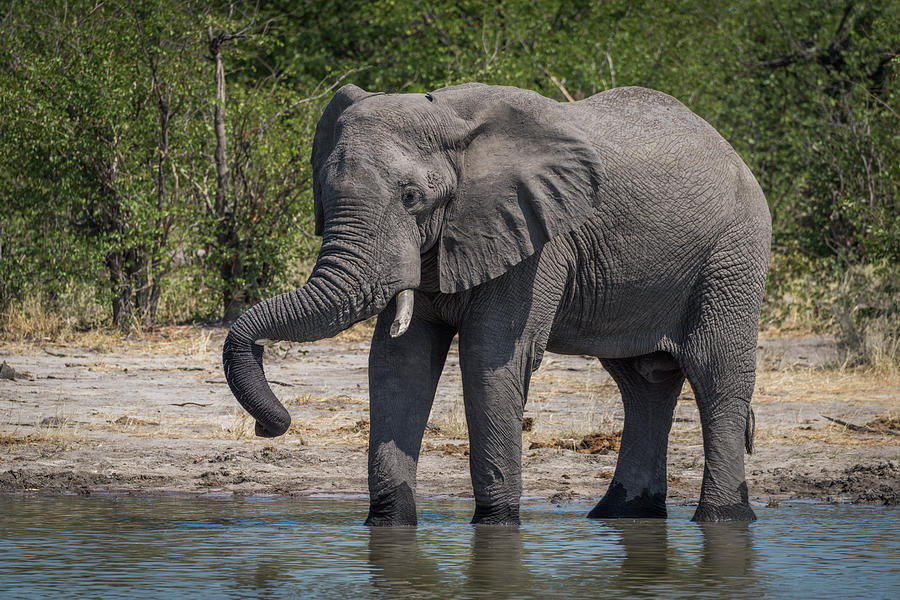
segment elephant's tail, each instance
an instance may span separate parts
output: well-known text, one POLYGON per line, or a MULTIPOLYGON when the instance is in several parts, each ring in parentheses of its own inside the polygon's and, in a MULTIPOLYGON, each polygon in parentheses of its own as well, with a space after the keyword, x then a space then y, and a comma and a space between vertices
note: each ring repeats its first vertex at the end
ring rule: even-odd
POLYGON ((748 410, 748 415, 746 423, 745 436, 745 447, 748 454, 753 454, 753 449, 754 439, 756 426, 755 425, 755 415, 751 406, 748 410))

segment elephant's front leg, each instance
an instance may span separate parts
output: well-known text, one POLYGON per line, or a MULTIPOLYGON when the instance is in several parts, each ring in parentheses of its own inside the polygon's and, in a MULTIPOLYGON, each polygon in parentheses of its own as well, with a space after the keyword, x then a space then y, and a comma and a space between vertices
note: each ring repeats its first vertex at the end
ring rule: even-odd
POLYGON ((510 352, 490 340, 473 341, 460 335, 460 359, 463 383, 465 408, 470 442, 470 468, 476 506, 472 524, 519 525, 519 503, 522 489, 521 474, 522 436, 521 430, 522 416, 533 364, 533 349, 531 344, 517 343, 510 352), (502 365, 496 365, 497 357, 508 357, 502 365))
POLYGON ((369 373, 370 399, 369 477, 370 508, 366 524, 373 526, 415 526, 417 522, 414 496, 417 463, 422 439, 438 382, 455 331, 447 326, 427 322, 415 315, 406 333, 393 339, 389 332, 394 316, 394 301, 378 318, 370 350, 369 373))

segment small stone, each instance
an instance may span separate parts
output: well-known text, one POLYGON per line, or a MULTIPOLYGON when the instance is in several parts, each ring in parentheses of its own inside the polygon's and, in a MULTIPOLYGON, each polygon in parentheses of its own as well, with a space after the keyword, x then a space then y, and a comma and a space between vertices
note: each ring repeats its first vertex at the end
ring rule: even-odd
POLYGON ((16 376, 15 370, 11 367, 4 361, 0 367, 0 379, 14 380, 16 376))

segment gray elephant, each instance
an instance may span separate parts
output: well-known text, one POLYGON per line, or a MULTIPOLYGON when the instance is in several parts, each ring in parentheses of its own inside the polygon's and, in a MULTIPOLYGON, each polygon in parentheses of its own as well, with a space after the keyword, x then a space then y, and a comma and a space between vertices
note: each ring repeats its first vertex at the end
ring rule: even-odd
POLYGON ((668 95, 637 87, 615 89, 565 105, 519 88, 464 84, 421 94, 373 94, 349 84, 339 90, 326 108, 315 133, 313 154, 316 231, 323 239, 316 266, 303 288, 256 304, 234 323, 222 350, 226 377, 237 400, 256 420, 257 436, 281 436, 291 420, 268 386, 262 368, 262 345, 268 340, 309 341, 329 337, 363 319, 378 314, 369 360, 370 410, 369 475, 370 525, 416 525, 415 476, 422 437, 451 340, 458 335, 475 504, 473 523, 518 524, 521 489, 521 420, 531 377, 546 351, 597 356, 618 384, 625 407, 624 433, 613 481, 589 517, 665 517, 666 449, 676 399, 685 377, 693 384, 701 419, 706 463, 695 521, 754 520, 744 476, 743 450, 750 449, 757 328, 767 269, 771 224, 765 197, 748 168, 716 130, 668 95))

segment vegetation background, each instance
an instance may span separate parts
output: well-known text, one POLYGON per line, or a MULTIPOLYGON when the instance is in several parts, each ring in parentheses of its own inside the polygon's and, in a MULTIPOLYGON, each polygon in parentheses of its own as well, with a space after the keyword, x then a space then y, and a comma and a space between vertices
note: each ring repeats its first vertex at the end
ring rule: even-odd
POLYGON ((530 88, 564 103, 624 84, 652 87, 673 95, 717 128, 751 167, 768 198, 774 221, 773 257, 762 327, 835 333, 846 364, 897 370, 900 336, 900 3, 889 0, 678 1, 428 0, 217 2, 186 0, 0 1, 0 339, 63 339, 79 331, 101 328, 134 335, 165 323, 228 321, 257 300, 302 285, 315 254, 309 157, 316 120, 335 89, 346 82, 385 92, 419 92, 471 80, 530 88))

